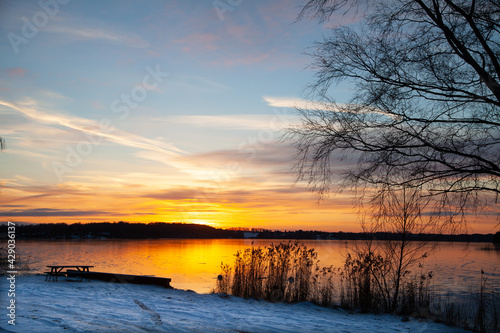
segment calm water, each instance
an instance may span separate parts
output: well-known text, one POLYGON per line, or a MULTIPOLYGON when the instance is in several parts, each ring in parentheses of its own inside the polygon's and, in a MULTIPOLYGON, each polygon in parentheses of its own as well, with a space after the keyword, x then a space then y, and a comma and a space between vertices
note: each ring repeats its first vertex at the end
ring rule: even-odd
MULTIPOLYGON (((143 275, 152 275, 171 278, 173 287, 181 289, 191 289, 200 293, 209 293, 215 285, 216 277, 220 272, 220 262, 233 263, 233 255, 237 250, 252 246, 252 240, 218 239, 214 240, 170 239, 160 240, 86 240, 64 241, 17 241, 19 252, 28 261, 33 273, 41 273, 46 271, 45 265, 83 264, 94 265, 93 271, 143 275)), ((482 243, 441 243, 437 250, 426 259, 424 270, 434 272, 433 284, 436 289, 454 292, 467 290, 479 282, 481 269, 483 269, 496 290, 500 292, 500 250, 494 250, 492 244, 482 243), (483 250, 490 247, 492 250, 483 250)), ((342 267, 346 248, 346 241, 304 241, 305 245, 317 249, 320 265, 342 267)), ((273 240, 254 240, 254 246, 272 244, 273 240)), ((349 247, 356 245, 356 241, 347 241, 349 247)))

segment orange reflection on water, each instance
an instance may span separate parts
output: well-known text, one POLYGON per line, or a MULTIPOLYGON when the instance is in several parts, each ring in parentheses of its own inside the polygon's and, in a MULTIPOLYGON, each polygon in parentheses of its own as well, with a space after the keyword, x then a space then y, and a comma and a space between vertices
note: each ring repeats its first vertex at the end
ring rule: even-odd
MULTIPOLYGON (((28 263, 34 273, 44 273, 46 265, 70 265, 79 264, 94 265, 93 271, 115 273, 145 275, 152 275, 171 278, 173 288, 190 289, 203 293, 208 293, 215 287, 216 277, 221 272, 220 268, 221 262, 233 264, 236 251, 253 246, 266 246, 280 241, 276 240, 208 239, 198 240, 192 239, 160 239, 156 240, 86 240, 64 241, 22 241, 19 245, 19 251, 24 258, 28 258, 28 263)), ((412 274, 430 271, 434 272, 433 285, 438 290, 467 290, 479 282, 481 269, 487 273, 490 282, 495 284, 500 290, 500 251, 494 249, 491 244, 481 243, 473 243, 468 246, 464 243, 443 243, 426 259, 423 269, 415 268, 412 274), (491 246, 491 250, 483 249, 491 246)), ((364 243, 353 241, 302 241, 309 248, 313 248, 318 252, 319 266, 343 267, 347 247, 351 248, 364 243)))

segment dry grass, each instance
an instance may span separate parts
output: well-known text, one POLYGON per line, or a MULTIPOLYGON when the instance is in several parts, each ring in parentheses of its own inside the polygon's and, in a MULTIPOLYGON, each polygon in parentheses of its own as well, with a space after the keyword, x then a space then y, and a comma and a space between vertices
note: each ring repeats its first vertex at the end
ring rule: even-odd
POLYGON ((284 242, 264 247, 252 247, 236 253, 233 267, 221 264, 222 272, 219 277, 215 291, 245 298, 253 298, 274 301, 297 302, 309 300, 309 296, 313 293, 313 272, 317 272, 317 254, 313 249, 309 249, 304 245, 297 242, 284 242))
POLYGON ((233 266, 222 263, 215 292, 247 298, 263 299, 274 302, 280 301, 295 302, 310 301, 323 306, 340 307, 368 312, 383 312, 428 319, 480 332, 500 332, 500 298, 485 274, 481 272, 481 281, 477 291, 472 291, 463 298, 468 301, 457 302, 450 297, 439 297, 440 293, 431 291, 432 272, 425 272, 419 264, 420 274, 412 274, 408 271, 401 276, 399 294, 397 304, 393 304, 395 287, 393 265, 388 258, 369 250, 357 250, 347 255, 343 268, 319 267, 316 251, 296 242, 274 244, 266 247, 252 247, 236 253, 233 266))

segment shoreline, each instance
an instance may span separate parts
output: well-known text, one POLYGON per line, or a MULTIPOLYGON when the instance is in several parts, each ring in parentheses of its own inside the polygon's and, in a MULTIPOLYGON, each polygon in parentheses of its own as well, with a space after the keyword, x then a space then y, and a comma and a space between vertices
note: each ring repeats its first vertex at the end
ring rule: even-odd
MULTIPOLYGON (((463 330, 432 322, 411 318, 408 322, 394 315, 354 314, 343 310, 321 307, 308 302, 292 304, 275 303, 216 294, 199 294, 192 291, 151 286, 109 283, 97 281, 69 282, 71 281, 45 282, 43 275, 25 275, 16 277, 16 326, 9 325, 4 314, 0 327, 12 332, 45 332, 49 331, 84 332, 98 331, 105 332, 123 332, 127 331, 142 332, 156 331, 161 332, 291 332, 330 332, 334 331, 375 333, 392 331, 415 332, 467 332, 463 330)), ((2 297, 1 307, 6 312, 6 297, 2 297)), ((0 292, 4 295, 7 291, 3 283, 0 292)))

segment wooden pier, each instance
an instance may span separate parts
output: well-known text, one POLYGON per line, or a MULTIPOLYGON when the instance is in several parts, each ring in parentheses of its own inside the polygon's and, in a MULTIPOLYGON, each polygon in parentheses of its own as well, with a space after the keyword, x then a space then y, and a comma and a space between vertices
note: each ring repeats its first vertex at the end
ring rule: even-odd
POLYGON ((108 282, 121 283, 141 284, 148 285, 154 285, 161 286, 165 288, 172 288, 170 284, 171 280, 170 278, 166 278, 150 276, 138 275, 121 274, 113 273, 97 272, 87 271, 69 270, 69 268, 66 272, 66 277, 76 277, 88 279, 92 279, 104 281, 108 282))

